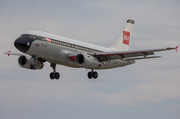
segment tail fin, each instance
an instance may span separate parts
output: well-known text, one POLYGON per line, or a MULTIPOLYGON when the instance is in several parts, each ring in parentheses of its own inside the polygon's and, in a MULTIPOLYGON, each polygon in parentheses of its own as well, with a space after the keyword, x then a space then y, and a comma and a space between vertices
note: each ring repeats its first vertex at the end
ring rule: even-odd
POLYGON ((127 22, 122 31, 119 35, 114 43, 110 48, 114 50, 123 51, 129 50, 129 48, 131 37, 132 32, 134 24, 135 21, 133 20, 128 19, 127 22))

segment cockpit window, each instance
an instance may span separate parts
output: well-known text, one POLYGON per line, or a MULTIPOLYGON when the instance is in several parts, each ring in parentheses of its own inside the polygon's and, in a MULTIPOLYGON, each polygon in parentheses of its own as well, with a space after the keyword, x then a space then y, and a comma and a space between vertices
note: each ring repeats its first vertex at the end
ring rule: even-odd
POLYGON ((33 39, 36 39, 36 36, 32 35, 33 39))
POLYGON ((23 34, 18 37, 20 38, 26 38, 37 39, 35 35, 23 34))
POLYGON ((28 37, 32 39, 32 35, 28 35, 28 37))
POLYGON ((36 36, 32 35, 28 35, 28 37, 32 39, 36 39, 36 36))
POLYGON ((22 37, 22 33, 19 37, 19 38, 22 37))
POLYGON ((45 39, 44 38, 40 36, 36 36, 37 39, 41 40, 45 39))
POLYGON ((36 40, 37 39, 41 40, 42 38, 39 36, 32 35, 28 34, 22 34, 17 38, 28 38, 36 40))
POLYGON ((28 36, 27 34, 24 34, 20 37, 25 38, 29 37, 28 36))

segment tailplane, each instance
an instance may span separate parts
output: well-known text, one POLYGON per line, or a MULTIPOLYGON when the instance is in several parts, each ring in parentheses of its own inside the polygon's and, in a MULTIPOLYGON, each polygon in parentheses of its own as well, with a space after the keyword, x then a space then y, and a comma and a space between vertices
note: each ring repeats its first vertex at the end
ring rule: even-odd
POLYGON ((127 22, 122 31, 119 35, 114 43, 110 48, 114 50, 122 51, 126 51, 129 50, 130 40, 131 42, 131 36, 134 24, 135 21, 130 19, 128 19, 127 22))

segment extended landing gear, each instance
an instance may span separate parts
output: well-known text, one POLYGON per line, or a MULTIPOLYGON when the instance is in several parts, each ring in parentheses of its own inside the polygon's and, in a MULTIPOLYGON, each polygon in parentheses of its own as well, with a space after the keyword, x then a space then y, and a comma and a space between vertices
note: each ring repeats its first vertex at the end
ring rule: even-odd
POLYGON ((59 79, 60 78, 60 74, 57 72, 51 72, 50 74, 50 78, 53 79, 59 79))
POLYGON ((52 80, 55 79, 59 79, 60 78, 60 74, 57 72, 56 71, 56 64, 52 63, 51 64, 50 66, 53 68, 54 71, 50 73, 50 77, 52 80))
POLYGON ((30 65, 30 69, 32 69, 36 70, 36 68, 35 61, 37 57, 36 56, 32 56, 33 64, 30 65))
POLYGON ((94 78, 95 80, 98 76, 98 73, 93 71, 93 68, 91 72, 88 72, 88 78, 90 79, 94 78))
POLYGON ((35 64, 31 64, 33 65, 30 65, 30 69, 34 69, 35 70, 36 69, 36 65, 35 64))

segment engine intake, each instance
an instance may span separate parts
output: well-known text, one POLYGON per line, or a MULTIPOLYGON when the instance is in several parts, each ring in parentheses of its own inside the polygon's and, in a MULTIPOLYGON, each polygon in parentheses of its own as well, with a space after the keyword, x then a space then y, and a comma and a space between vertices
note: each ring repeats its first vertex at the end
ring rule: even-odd
POLYGON ((77 64, 82 66, 83 67, 93 69, 99 67, 100 65, 99 61, 94 57, 90 55, 84 54, 79 54, 77 55, 75 60, 77 64))
POLYGON ((25 56, 20 56, 18 60, 20 66, 22 66, 26 64, 27 60, 25 56))
POLYGON ((76 60, 77 63, 79 64, 83 64, 84 62, 84 56, 82 54, 78 54, 80 55, 77 55, 76 60))

